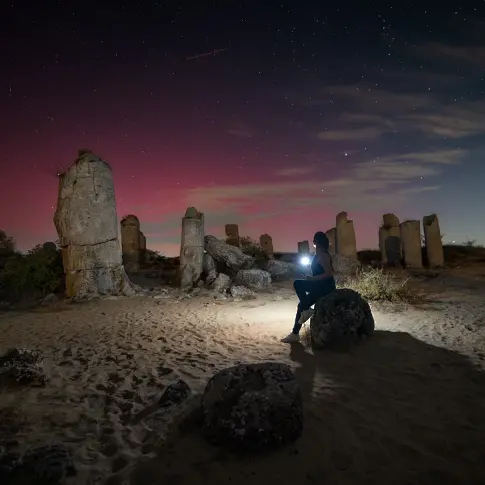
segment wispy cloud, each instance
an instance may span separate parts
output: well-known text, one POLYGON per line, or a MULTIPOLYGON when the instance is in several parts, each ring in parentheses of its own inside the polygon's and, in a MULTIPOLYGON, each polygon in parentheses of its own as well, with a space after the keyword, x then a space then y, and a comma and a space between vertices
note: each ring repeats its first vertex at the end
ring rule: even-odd
POLYGON ((478 66, 483 68, 485 61, 485 45, 476 45, 454 46, 442 43, 432 42, 434 43, 428 43, 420 47, 418 51, 429 57, 439 58, 441 60, 446 60, 461 61, 469 64, 478 66))
POLYGON ((286 177, 298 176, 307 175, 315 171, 316 170, 315 166, 304 166, 302 167, 284 168, 277 171, 276 174, 277 176, 286 177))
POLYGON ((317 137, 321 140, 332 141, 337 141, 350 140, 354 141, 372 139, 377 138, 387 131, 381 127, 375 126, 368 126, 370 127, 358 128, 349 128, 337 130, 329 129, 317 133, 317 137))
POLYGON ((252 130, 248 127, 248 125, 242 122, 238 121, 233 121, 230 125, 225 131, 225 133, 241 138, 252 138, 253 134, 252 130))

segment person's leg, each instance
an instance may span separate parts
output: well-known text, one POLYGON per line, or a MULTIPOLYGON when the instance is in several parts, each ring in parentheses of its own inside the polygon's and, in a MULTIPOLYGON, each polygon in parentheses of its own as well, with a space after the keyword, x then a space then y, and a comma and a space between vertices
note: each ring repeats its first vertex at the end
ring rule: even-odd
POLYGON ((299 333, 301 329, 303 321, 301 316, 305 316, 305 321, 310 317, 305 314, 307 313, 314 302, 312 297, 309 297, 309 293, 311 295, 312 286, 313 286, 311 281, 298 279, 294 281, 294 289, 300 301, 299 301, 295 318, 294 326, 291 333, 281 341, 286 343, 298 341, 299 339, 299 333))

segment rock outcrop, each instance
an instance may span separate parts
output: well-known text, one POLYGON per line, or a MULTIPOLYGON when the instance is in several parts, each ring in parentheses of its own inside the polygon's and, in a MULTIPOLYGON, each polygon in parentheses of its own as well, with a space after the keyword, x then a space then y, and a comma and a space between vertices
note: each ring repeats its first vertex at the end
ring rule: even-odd
POLYGON ((209 380, 202 397, 203 433, 206 439, 213 444, 239 450, 258 452, 280 448, 295 441, 301 434, 303 429, 303 412, 301 392, 298 384, 289 366, 278 363, 258 363, 256 364, 243 364, 220 371, 209 380))
POLYGON ((126 275, 122 262, 121 242, 112 172, 110 166, 100 158, 89 151, 82 150, 73 165, 59 177, 59 192, 54 221, 59 237, 66 280, 66 296, 76 299, 108 295, 133 294, 133 289, 126 275))
POLYGON ((244 286, 251 289, 260 291, 269 289, 271 285, 271 276, 269 272, 259 269, 248 269, 246 270, 240 270, 236 275, 234 282, 237 286, 238 285, 244 286))
POLYGON ((141 258, 140 251, 140 226, 139 219, 134 215, 127 215, 122 219, 120 224, 121 230, 122 258, 125 269, 128 273, 138 273, 141 258))
POLYGON ((240 248, 223 242, 208 234, 205 238, 205 251, 214 258, 214 260, 222 264, 230 270, 236 272, 242 269, 248 269, 252 267, 255 262, 254 258, 243 253, 240 248))
POLYGON ((204 248, 204 215, 191 206, 186 211, 185 215, 182 220, 182 230, 180 260, 180 284, 182 289, 188 289, 194 287, 198 282, 203 272, 204 248))
POLYGON ((369 304, 362 298, 360 294, 350 289, 338 289, 333 292, 319 299, 315 305, 315 312, 310 323, 310 330, 312 345, 316 348, 322 348, 331 347, 340 343, 345 340, 350 340, 358 335, 371 335, 374 330, 374 319, 369 304))
POLYGON ((432 268, 444 267, 444 254, 441 233, 437 214, 432 214, 427 216, 423 217, 423 225, 425 240, 426 253, 429 267, 432 268))

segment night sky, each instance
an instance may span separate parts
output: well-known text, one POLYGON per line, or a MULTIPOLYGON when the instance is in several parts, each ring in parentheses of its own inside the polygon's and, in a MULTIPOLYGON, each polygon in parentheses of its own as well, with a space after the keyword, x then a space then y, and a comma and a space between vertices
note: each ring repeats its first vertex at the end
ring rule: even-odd
POLYGON ((440 2, 393 2, 395 7, 362 1, 316 2, 296 1, 212 2, 11 0, 0 7, 1 92, 0 227, 15 237, 21 250, 57 237, 52 220, 57 196, 57 172, 70 166, 80 148, 89 148, 113 167, 119 218, 131 212, 139 217, 149 246, 171 256, 179 252, 180 220, 189 205, 206 214, 206 233, 223 237, 224 223, 239 223, 241 235, 272 234, 275 250, 296 250, 297 240, 310 239, 315 231, 332 228, 337 213, 346 210, 354 221, 359 248, 377 247, 377 230, 384 212, 394 212, 402 221, 437 212, 446 241, 485 240, 485 2, 453 2, 454 7, 436 6, 440 2))

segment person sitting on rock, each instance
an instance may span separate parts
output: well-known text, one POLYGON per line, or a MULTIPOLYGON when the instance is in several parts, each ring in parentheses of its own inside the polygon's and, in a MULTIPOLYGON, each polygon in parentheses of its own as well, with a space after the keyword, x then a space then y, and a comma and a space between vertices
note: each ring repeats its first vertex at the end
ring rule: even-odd
POLYGON ((336 286, 331 257, 329 253, 329 240, 323 232, 319 231, 314 235, 313 242, 316 251, 311 264, 312 276, 308 276, 304 279, 298 279, 294 281, 294 288, 299 300, 293 329, 291 333, 281 341, 285 343, 297 342, 299 339, 299 333, 302 326, 307 320, 313 316, 314 312, 311 308, 316 302, 320 298, 336 290, 336 286))

